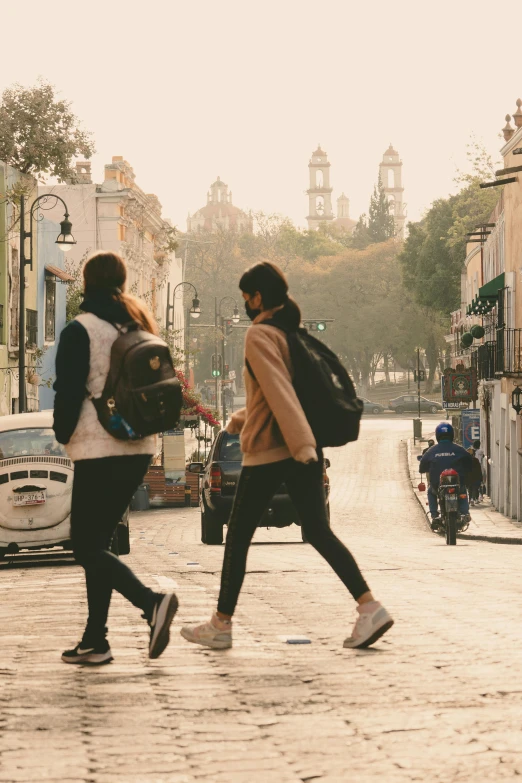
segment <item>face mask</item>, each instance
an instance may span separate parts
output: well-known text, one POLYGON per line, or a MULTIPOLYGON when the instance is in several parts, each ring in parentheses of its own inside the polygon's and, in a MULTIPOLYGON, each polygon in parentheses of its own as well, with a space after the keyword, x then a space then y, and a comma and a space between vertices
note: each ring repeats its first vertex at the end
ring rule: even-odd
POLYGON ((247 315, 251 321, 254 321, 261 312, 261 310, 259 309, 254 309, 250 307, 249 303, 245 300, 245 310, 247 315))

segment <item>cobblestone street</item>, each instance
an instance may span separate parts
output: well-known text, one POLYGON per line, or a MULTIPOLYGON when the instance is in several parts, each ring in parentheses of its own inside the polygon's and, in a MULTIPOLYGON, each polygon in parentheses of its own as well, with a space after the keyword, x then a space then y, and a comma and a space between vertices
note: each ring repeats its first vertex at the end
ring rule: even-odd
POLYGON ((208 618, 216 602, 223 548, 201 545, 198 509, 155 510, 131 515, 132 552, 127 561, 150 586, 177 590, 181 603, 169 648, 158 662, 147 659, 148 630, 138 611, 115 595, 111 608, 110 639, 115 661, 111 666, 89 670, 61 664, 60 651, 78 642, 87 610, 81 571, 68 559, 35 555, 1 564, 0 749, 0 783, 55 781, 62 783, 296 783, 316 780, 320 783, 508 780, 522 774, 521 689, 520 548, 464 539, 452 548, 428 530, 423 512, 412 492, 406 456, 411 420, 364 419, 360 442, 330 453, 332 525, 353 551, 374 593, 396 618, 395 627, 370 651, 351 651, 341 647, 354 619, 354 604, 344 588, 310 546, 302 543, 298 527, 257 532, 249 558, 249 568, 235 623, 233 649, 217 653, 187 644, 179 635, 180 623, 208 618), (288 646, 280 636, 304 634, 312 644, 288 646))

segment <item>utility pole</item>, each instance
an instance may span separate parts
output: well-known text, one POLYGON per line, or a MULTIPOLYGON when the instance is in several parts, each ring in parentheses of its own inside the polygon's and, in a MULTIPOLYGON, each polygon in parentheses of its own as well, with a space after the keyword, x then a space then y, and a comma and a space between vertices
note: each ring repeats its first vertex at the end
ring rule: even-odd
POLYGON ((19 332, 18 336, 19 352, 19 401, 18 409, 19 413, 25 412, 25 376, 26 372, 25 361, 25 268, 26 264, 25 255, 25 197, 21 194, 20 201, 20 239, 19 262, 19 332))
POLYGON ((226 396, 223 382, 225 374, 225 368, 226 364, 225 359, 225 347, 226 343, 225 326, 225 320, 222 315, 220 321, 221 321, 222 343, 222 381, 221 385, 222 393, 223 426, 224 429, 226 427, 227 419, 226 396))
POLYGON ((417 348, 417 385, 418 407, 418 417, 420 421, 421 415, 421 405, 420 396, 421 398, 420 389, 420 348, 417 348))
MULTIPOLYGON (((219 352, 218 341, 218 301, 216 296, 215 298, 215 351, 217 367, 219 368, 219 352)), ((216 374, 215 381, 215 406, 216 410, 219 410, 219 378, 216 374)))

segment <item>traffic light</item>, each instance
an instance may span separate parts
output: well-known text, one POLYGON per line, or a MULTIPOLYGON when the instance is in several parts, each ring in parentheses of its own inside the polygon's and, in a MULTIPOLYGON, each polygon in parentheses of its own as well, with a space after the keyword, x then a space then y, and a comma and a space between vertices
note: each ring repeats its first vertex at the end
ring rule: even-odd
POLYGON ((222 376, 223 365, 222 360, 222 356, 214 354, 212 356, 212 377, 217 378, 222 376))
POLYGON ((229 378, 229 365, 227 364, 225 364, 224 369, 224 378, 227 379, 229 378))
POLYGON ((306 324, 309 331, 313 331, 324 332, 327 327, 326 321, 307 321, 306 324))
POLYGON ((424 368, 419 370, 414 370, 414 381, 424 382, 425 380, 425 372, 424 368))

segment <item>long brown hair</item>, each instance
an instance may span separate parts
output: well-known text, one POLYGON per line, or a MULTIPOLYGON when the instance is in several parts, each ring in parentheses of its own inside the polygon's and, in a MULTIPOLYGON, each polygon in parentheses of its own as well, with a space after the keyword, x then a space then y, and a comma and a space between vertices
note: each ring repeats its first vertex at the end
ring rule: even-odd
POLYGON ((95 254, 88 259, 83 269, 84 287, 86 295, 102 292, 111 296, 114 301, 123 305, 132 320, 136 321, 144 330, 154 334, 158 334, 158 327, 152 315, 145 305, 138 298, 125 292, 127 276, 127 267, 123 258, 117 254, 112 252, 101 251, 95 254))
POLYGON ((283 309, 277 313, 277 317, 285 323, 290 329, 297 329, 301 321, 301 312, 299 306, 288 293, 289 288, 287 280, 281 269, 273 263, 264 261, 249 268, 240 279, 239 287, 241 291, 252 296, 260 292, 264 308, 269 310, 283 305, 283 309))

